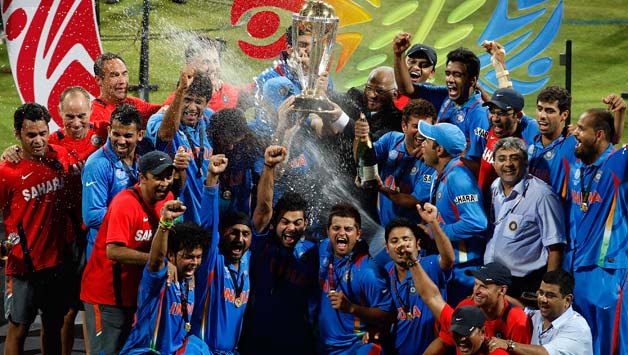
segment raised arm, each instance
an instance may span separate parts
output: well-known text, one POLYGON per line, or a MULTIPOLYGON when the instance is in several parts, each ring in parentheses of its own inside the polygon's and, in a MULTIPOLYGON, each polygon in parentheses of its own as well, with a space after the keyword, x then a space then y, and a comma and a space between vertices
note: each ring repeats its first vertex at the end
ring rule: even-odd
MULTIPOLYGON (((202 209, 204 212, 201 216, 201 226, 207 229, 216 231, 217 234, 219 220, 218 195, 218 182, 219 176, 226 168, 228 164, 228 158, 226 158, 224 154, 218 154, 212 156, 208 165, 208 173, 205 180, 202 201, 202 209)), ((212 248, 217 246, 218 242, 217 238, 212 238, 212 248)))
POLYGON ((455 254, 450 240, 440 226, 437 218, 438 212, 437 207, 429 203, 426 203, 422 206, 417 203, 416 207, 419 214, 423 220, 429 225, 433 235, 437 249, 440 255, 439 264, 441 270, 449 270, 453 267, 455 259, 455 254))
POLYGON ((193 68, 189 67, 185 67, 181 72, 178 85, 175 93, 175 97, 165 113, 157 134, 160 141, 169 142, 173 140, 179 127, 182 113, 184 96, 188 88, 191 84, 195 73, 193 68))
POLYGON ((434 283, 422 267, 418 260, 412 260, 412 255, 407 246, 403 245, 399 248, 404 252, 412 277, 417 288, 420 296, 431 311, 436 319, 439 320, 443 308, 446 304, 440 293, 438 286, 434 283))
POLYGON ((409 33, 401 32, 394 37, 392 47, 394 56, 393 59, 393 63, 395 79, 400 93, 406 95, 412 95, 414 92, 414 86, 412 82, 404 56, 405 51, 410 47, 411 41, 410 43, 411 36, 409 33))
POLYGON ((615 94, 610 94, 601 100, 602 102, 607 105, 607 110, 613 114, 614 118, 615 136, 610 138, 613 144, 618 144, 620 141, 623 134, 626 110, 626 104, 624 100, 619 96, 615 94))
POLYGON ((151 243, 151 248, 149 253, 148 268, 148 272, 156 272, 161 270, 166 265, 164 260, 167 254, 168 237, 173 225, 175 219, 183 214, 186 208, 179 200, 172 200, 167 202, 162 206, 160 222, 155 235, 151 243))
POLYGON ((481 44, 490 55, 491 53, 491 62, 495 70, 497 81, 498 79, 498 88, 512 88, 512 83, 509 75, 509 71, 506 70, 505 59, 505 49, 502 45, 495 41, 485 41, 481 44))
POLYGON ((273 211, 272 205, 274 192, 274 183, 275 167, 279 164, 284 161, 287 155, 287 149, 281 146, 272 145, 267 147, 264 154, 264 166, 258 184, 256 206, 253 213, 253 224, 256 231, 260 233, 267 228, 271 220, 273 211))

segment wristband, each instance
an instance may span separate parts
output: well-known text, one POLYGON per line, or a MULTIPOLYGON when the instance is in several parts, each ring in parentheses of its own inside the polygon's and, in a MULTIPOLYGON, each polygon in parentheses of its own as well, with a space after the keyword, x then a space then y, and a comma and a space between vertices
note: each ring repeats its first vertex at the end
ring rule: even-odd
POLYGON ((174 222, 172 221, 168 221, 166 220, 162 217, 159 222, 159 228, 168 231, 172 230, 174 227, 174 222))
POLYGON ((265 162, 264 161, 264 165, 269 168, 272 169, 275 167, 271 165, 265 162))
POLYGON ((406 266, 409 268, 414 266, 418 264, 420 261, 420 259, 413 259, 415 260, 408 261, 406 262, 406 266))

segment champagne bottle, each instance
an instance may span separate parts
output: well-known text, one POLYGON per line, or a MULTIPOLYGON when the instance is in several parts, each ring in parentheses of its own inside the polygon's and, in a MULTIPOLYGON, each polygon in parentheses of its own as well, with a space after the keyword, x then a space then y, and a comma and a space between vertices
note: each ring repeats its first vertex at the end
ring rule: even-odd
MULTIPOLYGON (((376 178, 378 174, 377 160, 374 148, 371 140, 369 136, 361 137, 358 143, 357 151, 358 167, 358 176, 362 184, 362 188, 377 188, 378 184, 376 178)), ((360 121, 366 122, 366 117, 361 113, 360 121)))

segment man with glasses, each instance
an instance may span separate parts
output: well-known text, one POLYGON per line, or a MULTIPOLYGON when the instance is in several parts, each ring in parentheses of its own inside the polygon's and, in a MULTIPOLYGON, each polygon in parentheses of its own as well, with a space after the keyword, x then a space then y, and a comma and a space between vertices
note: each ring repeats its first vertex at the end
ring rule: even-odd
POLYGON ((492 205, 490 218, 493 222, 493 234, 487 245, 484 257, 485 264, 496 261, 508 267, 512 274, 512 282, 508 289, 508 295, 519 299, 523 292, 534 292, 538 287, 545 272, 560 269, 566 241, 563 208, 559 198, 545 182, 527 172, 528 159, 526 146, 520 138, 508 137, 499 140, 494 146, 495 170, 499 178, 494 181, 491 187, 492 205))
POLYGON ((517 137, 522 139, 527 144, 531 143, 536 135, 539 133, 537 121, 523 114, 522 110, 524 106, 524 98, 520 93, 512 89, 506 88, 495 91, 490 101, 482 105, 489 107, 489 115, 491 126, 488 132, 484 135, 473 135, 471 143, 464 157, 465 163, 478 177, 478 183, 485 197, 489 198, 488 194, 491 185, 497 176, 494 168, 493 149, 498 140, 507 137, 517 137))
POLYGON ((572 275, 561 269, 557 269, 544 274, 541 284, 536 293, 537 297, 538 310, 531 310, 527 312, 531 319, 533 330, 531 344, 522 344, 511 340, 501 339, 494 337, 488 341, 489 350, 504 349, 513 355, 536 354, 549 354, 578 355, 593 354, 591 331, 585 319, 572 308, 574 284, 574 279, 572 275))

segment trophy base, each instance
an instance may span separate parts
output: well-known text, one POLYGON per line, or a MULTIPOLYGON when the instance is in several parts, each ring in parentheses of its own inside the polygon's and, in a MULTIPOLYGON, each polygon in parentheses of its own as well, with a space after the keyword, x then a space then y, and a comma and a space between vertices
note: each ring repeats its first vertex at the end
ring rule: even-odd
POLYGON ((334 107, 331 103, 326 97, 322 96, 309 95, 301 94, 296 96, 293 106, 297 112, 317 113, 328 113, 334 111, 334 107))

